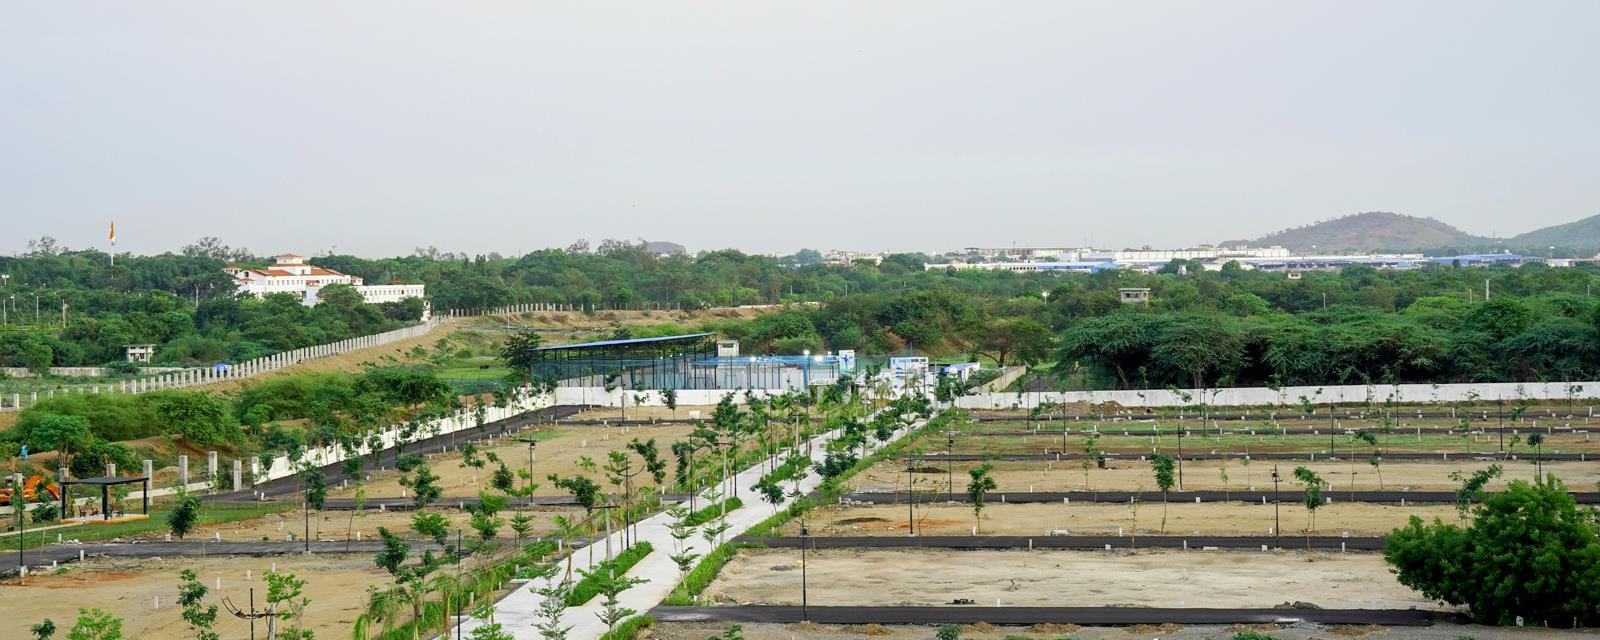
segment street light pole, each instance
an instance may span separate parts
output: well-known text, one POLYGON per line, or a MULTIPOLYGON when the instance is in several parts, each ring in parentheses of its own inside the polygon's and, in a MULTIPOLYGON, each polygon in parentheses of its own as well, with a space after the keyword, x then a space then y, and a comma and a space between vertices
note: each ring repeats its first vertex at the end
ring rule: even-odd
POLYGON ((953 499, 953 464, 954 430, 947 433, 947 451, 946 455, 947 461, 947 489, 948 499, 953 499))
POLYGON ((1335 417, 1334 410, 1335 406, 1330 400, 1328 407, 1329 412, 1330 444, 1329 456, 1330 458, 1334 457, 1335 453, 1334 449, 1336 445, 1335 442, 1335 433, 1336 429, 1335 422, 1335 417))
POLYGON ((23 498, 22 489, 21 475, 14 475, 10 478, 13 484, 11 502, 18 517, 18 571, 19 585, 25 581, 25 549, 24 545, 25 535, 25 519, 26 503, 23 498))
POLYGON ((1180 491, 1184 490, 1182 462, 1183 460, 1182 443, 1185 431, 1181 423, 1177 425, 1177 458, 1178 486, 1180 491))
POLYGON ((906 466, 908 493, 908 535, 915 537, 914 510, 914 471, 913 458, 909 456, 905 460, 906 466))
POLYGON ((1274 465, 1271 476, 1274 484, 1274 517, 1275 525, 1273 529, 1274 537, 1274 544, 1275 548, 1281 548, 1280 535, 1281 537, 1281 523, 1279 517, 1279 487, 1280 477, 1276 465, 1274 465))
POLYGON ((807 547, 809 546, 810 534, 806 525, 803 520, 800 533, 802 540, 802 559, 801 563, 802 571, 802 622, 809 622, 808 608, 807 561, 807 547))
MULTIPOLYGON (((528 444, 528 466, 527 470, 528 476, 525 482, 525 488, 530 487, 533 480, 533 465, 536 445, 537 441, 531 436, 526 436, 519 439, 528 444)), ((532 492, 529 491, 525 501, 525 505, 532 506, 532 492)))

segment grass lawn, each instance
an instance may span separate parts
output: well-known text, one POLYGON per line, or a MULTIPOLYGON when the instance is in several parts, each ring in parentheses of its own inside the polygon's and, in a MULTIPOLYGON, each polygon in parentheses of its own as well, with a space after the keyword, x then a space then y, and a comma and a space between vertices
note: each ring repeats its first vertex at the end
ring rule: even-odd
MULTIPOLYGON (((55 542, 58 533, 62 539, 86 541, 104 540, 141 534, 168 531, 167 517, 172 509, 152 509, 149 519, 131 522, 100 525, 79 525, 41 531, 36 536, 31 529, 26 533, 24 548, 34 548, 55 542)), ((199 526, 257 518, 273 513, 298 509, 298 504, 274 503, 247 504, 233 503, 206 503, 201 509, 199 526)), ((15 539, 8 537, 0 544, 3 548, 15 549, 15 539)))

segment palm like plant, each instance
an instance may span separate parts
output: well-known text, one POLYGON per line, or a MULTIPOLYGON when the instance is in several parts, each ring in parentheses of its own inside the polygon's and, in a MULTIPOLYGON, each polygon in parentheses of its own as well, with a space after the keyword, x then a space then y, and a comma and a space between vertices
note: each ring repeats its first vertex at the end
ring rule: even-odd
POLYGON ((427 591, 439 593, 442 615, 442 627, 448 629, 450 623, 448 619, 464 606, 469 588, 468 583, 456 575, 442 572, 430 578, 427 584, 427 591))
POLYGON ((365 638, 371 622, 382 622, 385 637, 393 630, 399 616, 407 607, 407 602, 404 590, 397 585, 385 590, 368 587, 368 599, 363 616, 367 621, 359 625, 362 632, 362 637, 365 638))

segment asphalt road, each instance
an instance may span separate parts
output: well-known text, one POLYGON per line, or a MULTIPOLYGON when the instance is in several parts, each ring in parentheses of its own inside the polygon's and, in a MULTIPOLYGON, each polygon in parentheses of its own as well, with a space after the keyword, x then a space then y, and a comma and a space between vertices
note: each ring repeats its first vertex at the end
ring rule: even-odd
POLYGON ((666 607, 657 606, 648 613, 659 622, 793 623, 919 625, 991 623, 997 625, 1072 624, 1088 626, 1119 626, 1172 623, 1183 625, 1264 624, 1286 625, 1303 622, 1318 624, 1373 624, 1389 627, 1426 626, 1448 615, 1420 610, 1276 609, 1147 608, 1143 607, 999 607, 953 606, 810 607, 806 610, 792 606, 738 606, 666 607))
MULTIPOLYGON (((1423 426, 1396 427, 1388 436, 1396 437, 1420 433, 1433 434, 1461 435, 1505 433, 1508 435, 1532 433, 1557 434, 1586 433, 1589 429, 1561 427, 1530 429, 1528 424, 1516 427, 1475 426, 1466 430, 1455 427, 1423 426)), ((1253 427, 1223 426, 1221 430, 1223 435, 1243 436, 1272 435, 1319 435, 1326 438, 1330 429, 1325 425, 1318 427, 1288 427, 1276 428, 1257 425, 1253 427)), ((1067 433, 1070 437, 1094 432, 1104 436, 1146 436, 1153 432, 1142 423, 1111 423, 1101 425, 1097 431, 1081 426, 1069 429, 1067 433), (1118 425, 1138 425, 1138 429, 1119 427, 1118 425)), ((1040 430, 973 431, 961 433, 961 437, 985 437, 1060 436, 1062 431, 1057 423, 1040 422, 1040 430)), ((1217 425, 1211 425, 1203 430, 1197 424, 1185 427, 1185 437, 1213 437, 1217 435, 1217 425)), ((1336 435, 1347 436, 1361 430, 1374 432, 1374 429, 1358 429, 1341 425, 1333 430, 1336 435)), ((1171 435, 1175 430, 1169 427, 1161 429, 1164 435, 1171 435)))
MULTIPOLYGON (((1164 496, 1158 491, 1133 492, 1129 491, 1076 491, 1072 492, 993 492, 985 494, 985 501, 992 504, 1001 503, 1024 504, 1076 502, 1099 503, 1126 503, 1136 498, 1141 502, 1161 502, 1164 496)), ((1398 504, 1403 500, 1408 504, 1455 504, 1457 495, 1452 491, 1329 491, 1324 494, 1335 502, 1398 504)), ((1173 503, 1218 502, 1271 503, 1275 501, 1273 491, 1176 491, 1166 495, 1166 501, 1173 503)), ((907 493, 865 492, 845 494, 841 499, 872 504, 906 504, 907 493)), ((915 494, 916 503, 958 502, 965 503, 970 500, 966 493, 915 494)), ((1600 504, 1600 492, 1571 492, 1578 504, 1600 504)), ((1300 489, 1290 486, 1279 495, 1284 503, 1299 503, 1300 489)))
MULTIPOLYGON (((1386 461, 1446 461, 1469 460, 1494 461, 1533 461, 1537 458, 1546 461, 1588 461, 1587 453, 1543 453, 1537 456, 1530 452, 1519 453, 1509 457, 1494 451, 1476 452, 1447 452, 1437 453, 1384 451, 1381 457, 1386 461)), ((909 457, 932 463, 949 460, 959 462, 982 461, 1045 461, 1078 460, 1084 457, 1081 452, 1068 451, 1064 453, 974 455, 970 454, 934 454, 909 457)), ((1325 453, 1277 452, 1254 452, 1247 455, 1252 460, 1348 460, 1352 454, 1348 451, 1342 451, 1333 457, 1325 453)), ((1185 460, 1243 460, 1247 454, 1237 452, 1207 453, 1187 451, 1180 456, 1185 460)), ((1142 460, 1150 454, 1111 453, 1104 453, 1107 460, 1142 460)), ((1354 457, 1361 462, 1367 460, 1370 452, 1356 451, 1354 457)), ((1173 450, 1163 447, 1161 452, 1176 456, 1173 450)))
MULTIPOLYGON (((184 540, 170 542, 61 544, 26 550, 25 559, 32 572, 53 562, 64 564, 78 561, 80 551, 87 557, 144 558, 190 556, 271 556, 305 553, 305 542, 220 542, 201 540, 184 540)), ((334 555, 347 554, 374 554, 382 549, 382 541, 366 540, 362 541, 312 541, 309 546, 312 553, 334 555)), ((18 555, 14 549, 0 554, 0 575, 15 573, 18 565, 18 555)), ((414 552, 429 550, 440 551, 440 547, 431 542, 408 541, 414 552)))
POLYGON ((1260 550, 1264 546, 1270 548, 1327 550, 1376 551, 1385 549, 1384 538, 1315 536, 1286 535, 1279 539, 1269 536, 1093 536, 866 536, 751 538, 739 537, 740 541, 763 544, 770 548, 798 548, 803 544, 810 549, 913 549, 917 548, 971 550, 1028 549, 1096 550, 1115 549, 1148 549, 1152 548, 1204 550, 1208 548, 1260 550))

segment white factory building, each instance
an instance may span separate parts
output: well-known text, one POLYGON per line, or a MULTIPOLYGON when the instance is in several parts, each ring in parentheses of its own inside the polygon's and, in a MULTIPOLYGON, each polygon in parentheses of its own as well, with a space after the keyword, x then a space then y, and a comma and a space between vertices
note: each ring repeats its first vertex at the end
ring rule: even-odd
POLYGON ((232 266, 223 269, 233 277, 239 291, 259 297, 272 293, 286 293, 296 296, 304 305, 311 306, 318 302, 321 288, 331 285, 351 285, 370 304, 399 301, 408 298, 423 298, 426 286, 418 284, 365 285, 362 278, 307 264, 304 256, 286 253, 274 257, 275 263, 263 270, 232 266))
MULTIPOLYGON (((1198 248, 1164 250, 1148 249, 1112 251, 1084 249, 1072 261, 960 261, 925 264, 925 270, 995 270, 1021 273, 1044 272, 1097 272, 1110 269, 1124 269, 1143 272, 1156 272, 1175 259, 1197 261, 1204 270, 1216 271, 1232 261, 1246 270, 1287 271, 1296 279, 1301 271, 1334 270, 1353 265, 1363 265, 1381 269, 1414 269, 1431 265, 1452 266, 1520 265, 1529 259, 1512 253, 1427 256, 1420 254, 1359 254, 1297 255, 1282 247, 1275 246, 1266 248, 1202 246, 1198 248)), ((1571 261, 1559 262, 1551 260, 1551 266, 1571 266, 1571 261)))

